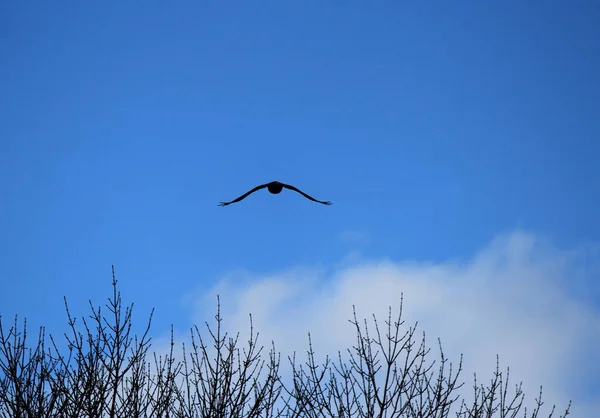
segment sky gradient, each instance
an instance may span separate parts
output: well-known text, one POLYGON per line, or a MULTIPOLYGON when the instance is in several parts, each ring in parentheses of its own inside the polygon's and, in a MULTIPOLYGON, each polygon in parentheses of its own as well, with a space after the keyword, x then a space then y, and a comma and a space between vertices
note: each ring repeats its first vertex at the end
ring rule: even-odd
POLYGON ((600 382, 579 358, 594 366, 600 359, 592 348, 600 343, 600 198, 600 6, 591 1, 484 4, 480 2, 221 2, 185 1, 151 2, 0 2, 0 314, 7 323, 16 314, 59 335, 66 329, 63 295, 76 315, 87 314, 88 298, 101 305, 109 295, 112 263, 126 303, 133 301, 140 321, 155 307, 153 334, 160 338, 172 323, 182 336, 191 325, 212 318, 218 292, 235 328, 245 328, 248 312, 262 312, 265 332, 289 348, 305 350, 307 328, 320 335, 324 350, 340 350, 348 339, 322 331, 329 320, 313 320, 305 309, 316 306, 314 315, 346 324, 356 303, 364 316, 398 302, 402 291, 409 317, 431 326, 424 331, 445 336, 453 353, 471 353, 475 368, 491 374, 498 350, 534 389, 547 384, 559 403, 573 397, 583 417, 599 404, 600 382), (334 202, 327 208, 286 190, 276 197, 263 190, 232 206, 216 206, 272 179, 292 184, 318 199, 334 202), (533 330, 546 330, 532 340, 529 354, 516 355, 533 330), (499 344, 497 328, 507 335, 499 344))

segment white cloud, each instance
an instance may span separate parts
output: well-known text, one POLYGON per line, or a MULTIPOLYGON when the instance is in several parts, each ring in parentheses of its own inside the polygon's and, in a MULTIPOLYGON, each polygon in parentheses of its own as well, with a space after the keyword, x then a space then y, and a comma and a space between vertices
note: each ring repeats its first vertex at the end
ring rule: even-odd
POLYGON ((460 354, 464 353, 464 370, 461 375, 466 387, 471 387, 473 372, 477 372, 479 381, 488 381, 495 369, 496 354, 500 355, 500 368, 510 367, 512 384, 523 381, 527 404, 531 405, 543 384, 546 407, 555 403, 560 410, 573 398, 573 416, 594 416, 600 405, 600 349, 600 310, 573 293, 570 281, 573 277, 582 278, 582 269, 575 262, 580 259, 578 251, 560 251, 545 240, 531 234, 518 231, 497 239, 466 263, 451 262, 440 264, 385 260, 355 260, 345 262, 330 274, 322 270, 293 270, 267 275, 233 274, 219 282, 209 293, 198 300, 195 323, 201 324, 214 315, 216 294, 220 295, 225 328, 231 332, 248 333, 248 315, 252 312, 255 329, 260 333, 260 342, 268 349, 273 339, 283 358, 293 351, 303 355, 308 347, 307 333, 311 333, 314 349, 322 356, 350 348, 355 341, 355 334, 349 321, 355 304, 359 319, 375 316, 381 324, 387 317, 389 305, 397 315, 401 294, 404 295, 404 319, 407 327, 418 321, 420 331, 425 331, 434 356, 439 335, 446 355, 457 365, 460 354))

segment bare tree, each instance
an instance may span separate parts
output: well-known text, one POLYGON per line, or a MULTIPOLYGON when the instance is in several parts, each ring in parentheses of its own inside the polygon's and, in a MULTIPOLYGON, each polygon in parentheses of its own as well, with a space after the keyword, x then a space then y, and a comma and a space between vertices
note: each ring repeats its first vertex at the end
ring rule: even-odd
POLYGON ((23 331, 18 330, 18 320, 15 316, 14 325, 6 332, 0 315, 0 417, 33 417, 46 416, 46 412, 55 408, 59 400, 59 394, 52 390, 53 375, 58 371, 57 362, 50 357, 45 347, 45 329, 41 327, 35 347, 30 349, 27 345, 27 324, 25 319, 23 323, 23 331))
MULTIPOLYGON (((392 311, 390 307, 383 334, 375 315, 373 319, 375 331, 374 336, 370 335, 367 321, 359 322, 355 310, 351 322, 355 328, 357 341, 344 358, 339 351, 335 363, 327 357, 324 364, 317 364, 309 335, 308 361, 298 366, 294 356, 289 359, 293 372, 293 384, 286 390, 290 398, 286 406, 290 417, 361 417, 446 418, 452 416, 463 418, 514 418, 519 416, 535 418, 541 415, 541 391, 531 416, 523 405, 524 396, 520 383, 512 394, 508 388, 509 376, 508 369, 505 377, 499 370, 499 359, 493 379, 488 386, 478 385, 475 377, 473 402, 469 404, 456 392, 465 384, 458 380, 462 367, 462 355, 455 371, 445 356, 439 339, 439 360, 429 360, 430 353, 424 332, 419 342, 416 338, 416 325, 406 328, 402 319, 402 298, 397 319, 392 322, 392 311), (453 415, 452 408, 456 404, 458 409, 453 415)), ((561 417, 569 416, 570 404, 561 417)), ((548 416, 552 417, 555 411, 554 406, 548 416)))
POLYGON ((402 331, 401 307, 396 321, 392 323, 392 312, 390 307, 384 336, 374 316, 375 337, 370 336, 366 319, 362 328, 354 310, 352 323, 356 329, 357 341, 355 346, 347 350, 348 360, 344 361, 339 351, 336 362, 332 362, 327 358, 324 365, 316 364, 309 336, 308 360, 304 367, 296 365, 295 358, 290 359, 293 371, 293 387, 289 394, 295 400, 294 411, 298 416, 351 417, 445 417, 449 415, 451 405, 458 398, 453 396, 454 391, 461 386, 456 383, 461 368, 453 375, 451 364, 445 377, 447 362, 440 345, 441 361, 435 377, 434 363, 425 361, 430 350, 426 348, 425 334, 418 345, 414 338, 417 326, 402 331))
POLYGON ((250 336, 245 349, 238 349, 239 334, 232 338, 222 331, 222 319, 220 315, 220 303, 218 303, 216 322, 216 330, 212 329, 208 323, 205 324, 209 333, 213 350, 205 342, 198 327, 191 329, 191 342, 192 350, 187 357, 184 344, 183 371, 184 384, 179 392, 179 407, 177 416, 184 417, 273 417, 273 407, 282 391, 278 374, 279 357, 275 352, 274 345, 266 361, 260 358, 264 347, 257 346, 258 334, 254 333, 252 319, 250 315, 250 336), (261 378, 266 367, 266 379, 261 378))
MULTIPOLYGON (((250 317, 250 337, 244 345, 239 342, 239 333, 232 337, 223 329, 219 297, 214 325, 205 322, 207 336, 195 325, 191 330, 189 348, 182 343, 180 356, 176 356, 173 327, 168 353, 150 353, 151 340, 149 334, 153 310, 140 338, 132 332, 133 304, 123 307, 113 268, 112 294, 103 310, 89 302, 92 314, 78 322, 71 314, 65 298, 65 306, 70 332, 64 334, 68 350, 60 352, 58 342, 50 335, 50 345, 46 344, 45 329, 41 327, 36 343, 30 348, 25 320, 20 330, 17 317, 11 328, 5 329, 0 315, 0 417, 203 417, 210 418, 239 417, 249 418, 334 417, 475 418, 541 417, 541 389, 532 412, 523 407, 524 395, 520 384, 509 390, 509 369, 504 375, 500 370, 498 358, 495 372, 487 387, 474 379, 472 400, 462 399, 458 391, 465 383, 458 380, 462 367, 462 355, 456 368, 446 358, 438 339, 439 358, 431 360, 431 350, 426 343, 425 332, 417 339, 417 324, 407 327, 402 319, 402 299, 398 315, 393 320, 391 307, 383 328, 374 316, 371 331, 366 320, 359 321, 355 310, 350 321, 356 332, 356 342, 351 348, 338 352, 334 361, 327 356, 322 364, 316 362, 310 333, 306 362, 299 364, 295 353, 289 357, 290 373, 285 377, 280 370, 280 354, 276 352, 274 342, 266 356, 250 317)), ((560 417, 569 416, 570 405, 560 417)), ((555 410, 553 406, 548 416, 553 418, 555 410)))

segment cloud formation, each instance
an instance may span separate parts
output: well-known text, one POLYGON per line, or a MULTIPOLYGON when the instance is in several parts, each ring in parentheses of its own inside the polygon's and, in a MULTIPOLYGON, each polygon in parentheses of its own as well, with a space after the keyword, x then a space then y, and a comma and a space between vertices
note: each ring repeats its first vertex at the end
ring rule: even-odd
POLYGON ((501 370, 509 366, 512 385, 522 381, 527 405, 531 405, 543 384, 546 408, 555 403, 560 411, 573 399, 573 416, 591 417, 600 407, 600 350, 600 308, 589 300, 590 288, 583 294, 581 283, 590 283, 597 270, 590 267, 589 258, 582 257, 582 249, 561 252, 547 241, 533 234, 518 231, 499 237, 468 261, 437 264, 399 260, 363 260, 355 257, 332 270, 294 268, 284 272, 264 274, 234 273, 219 281, 210 292, 198 300, 195 323, 200 324, 214 315, 216 294, 221 297, 221 310, 226 330, 246 336, 251 312, 255 328, 260 334, 259 342, 269 348, 272 339, 283 358, 295 350, 300 356, 306 353, 310 331, 315 351, 321 358, 351 347, 355 341, 355 332, 350 322, 353 304, 360 319, 375 316, 381 324, 387 317, 390 305, 395 316, 404 295, 403 316, 406 328, 418 321, 418 330, 425 331, 432 355, 437 356, 437 337, 441 338, 444 353, 456 365, 464 353, 462 377, 468 390, 472 385, 474 371, 483 383, 491 379, 499 354, 501 370))

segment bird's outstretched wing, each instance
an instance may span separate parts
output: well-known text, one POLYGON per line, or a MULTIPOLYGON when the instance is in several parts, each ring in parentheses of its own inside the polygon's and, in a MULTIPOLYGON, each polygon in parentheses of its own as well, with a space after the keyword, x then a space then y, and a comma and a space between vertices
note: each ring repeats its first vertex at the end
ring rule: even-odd
POLYGON ((219 205, 223 207, 233 203, 239 202, 240 201, 256 191, 266 187, 268 186, 268 183, 256 187, 246 193, 235 199, 229 202, 220 202, 219 205))
POLYGON ((313 201, 319 203, 326 205, 330 205, 333 204, 329 201, 320 201, 303 192, 297 188, 293 186, 286 184, 282 183, 283 187, 297 192, 301 194, 308 199, 313 201))

